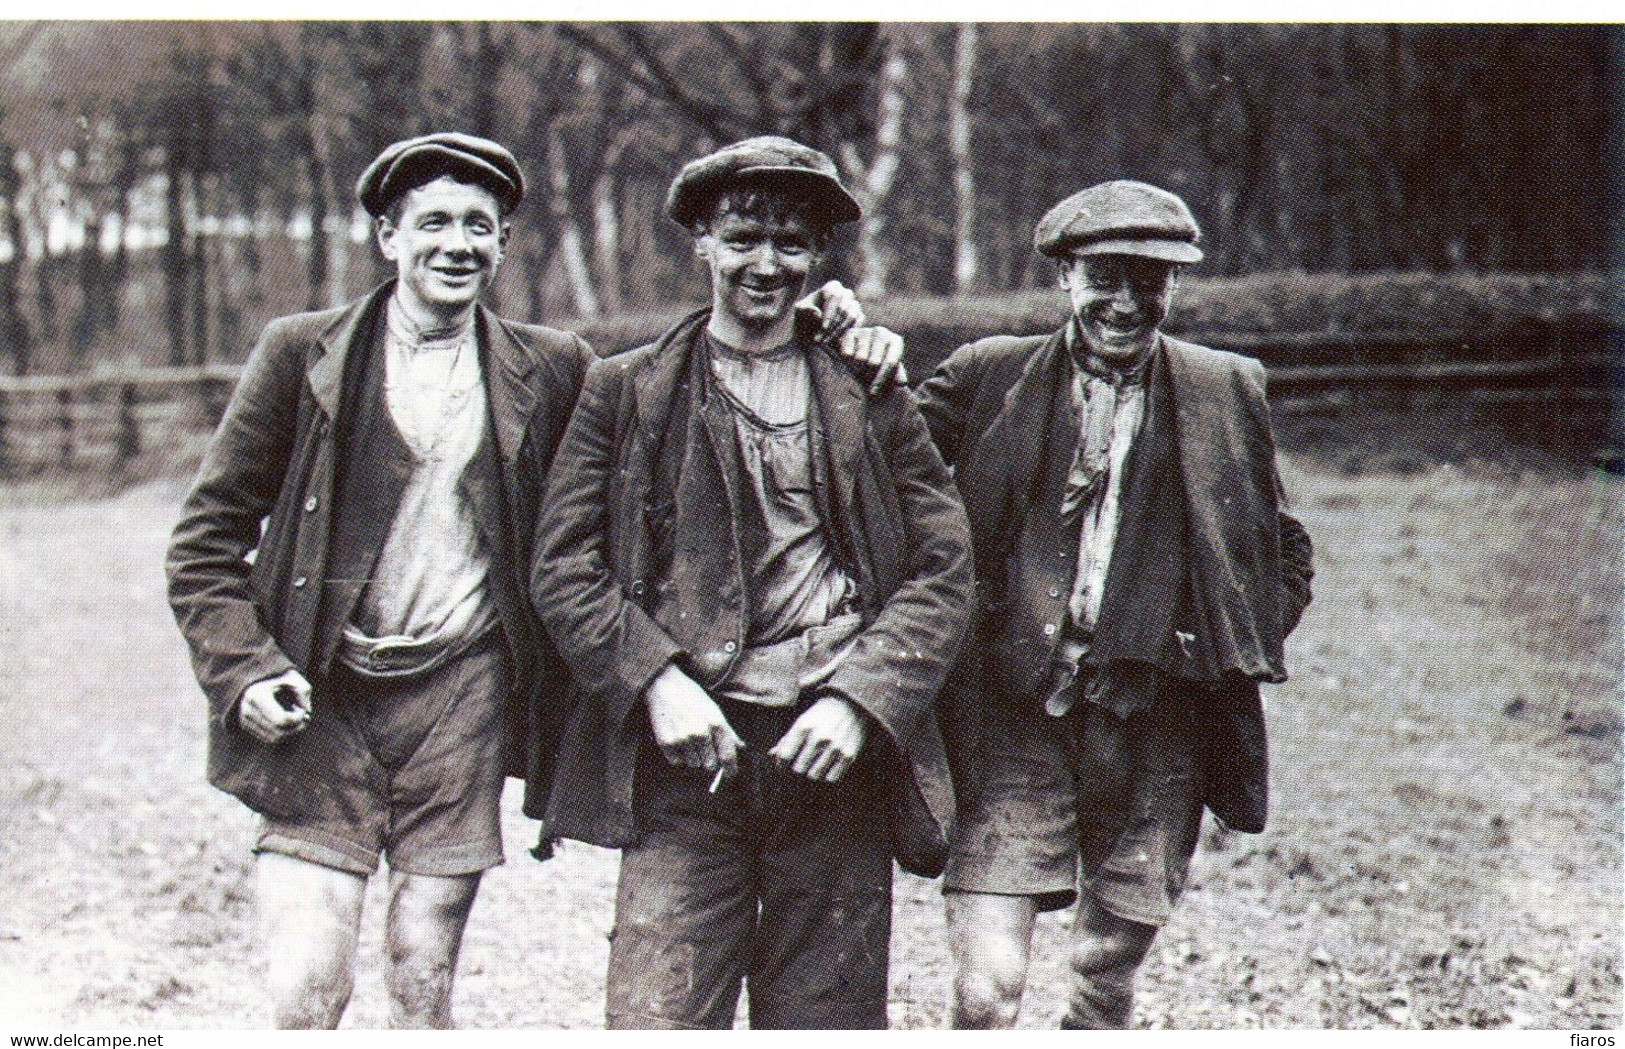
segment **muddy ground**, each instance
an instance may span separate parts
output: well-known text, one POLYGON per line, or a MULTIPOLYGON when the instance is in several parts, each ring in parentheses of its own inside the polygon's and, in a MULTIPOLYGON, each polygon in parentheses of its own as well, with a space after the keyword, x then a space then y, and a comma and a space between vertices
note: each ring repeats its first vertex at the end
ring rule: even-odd
MULTIPOLYGON (((1288 647, 1293 680, 1268 692, 1274 791, 1271 827, 1263 836, 1206 834, 1186 899, 1143 971, 1137 1021, 1152 1028, 1619 1027, 1621 1023, 1620 481, 1603 476, 1434 467, 1418 472, 1349 476, 1324 463, 1288 458, 1285 480, 1318 547, 1317 600, 1288 647)), ((56 480, 0 489, 0 1016, 8 1030, 258 1028, 268 1017, 255 986, 248 812, 203 783, 203 706, 162 595, 161 556, 185 483, 170 477, 111 494, 56 480)), ((471 1028, 590 1027, 599 1024, 615 856, 579 845, 542 865, 524 855, 534 833, 511 790, 506 804, 509 862, 488 876, 473 917, 458 990, 458 1022, 471 1028)), ((948 984, 940 898, 935 884, 898 877, 891 1019, 897 1027, 942 1025, 948 984)), ((1052 1027, 1058 1017, 1064 918, 1044 921, 1022 1026, 1052 1027)), ((386 1015, 378 958, 381 897, 375 884, 365 925, 363 971, 346 1027, 378 1027, 386 1015)))

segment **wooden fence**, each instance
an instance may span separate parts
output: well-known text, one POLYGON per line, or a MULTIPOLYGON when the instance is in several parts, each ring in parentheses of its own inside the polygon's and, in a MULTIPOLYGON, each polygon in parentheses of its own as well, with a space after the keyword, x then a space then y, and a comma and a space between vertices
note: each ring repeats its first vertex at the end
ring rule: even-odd
MULTIPOLYGON (((1621 443, 1615 400, 1621 388, 1622 342, 1618 332, 1583 332, 1542 340, 1518 356, 1502 341, 1483 351, 1458 339, 1315 334, 1212 338, 1209 344, 1233 348, 1268 361, 1272 401, 1281 414, 1343 413, 1368 407, 1428 411, 1467 399, 1478 405, 1528 409, 1554 426, 1585 427, 1597 445, 1621 443), (1292 360, 1349 360, 1355 363, 1284 364, 1292 360)), ((0 475, 25 474, 48 468, 121 469, 143 454, 155 455, 193 443, 217 424, 240 372, 239 366, 218 365, 200 368, 156 369, 54 377, 0 378, 0 475)), ((911 343, 910 371, 922 378, 938 353, 917 356, 911 343)))

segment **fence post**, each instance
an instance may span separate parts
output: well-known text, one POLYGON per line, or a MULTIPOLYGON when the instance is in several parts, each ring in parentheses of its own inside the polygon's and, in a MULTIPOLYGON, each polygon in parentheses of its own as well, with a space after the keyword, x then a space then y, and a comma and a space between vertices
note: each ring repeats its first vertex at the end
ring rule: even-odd
POLYGON ((60 462, 65 465, 71 464, 73 451, 72 390, 68 387, 64 386, 58 390, 56 397, 59 413, 58 423, 61 431, 60 448, 60 462))
POLYGON ((135 391, 135 380, 127 379, 119 386, 118 417, 115 466, 120 469, 140 453, 141 447, 139 427, 135 411, 136 396, 135 391))

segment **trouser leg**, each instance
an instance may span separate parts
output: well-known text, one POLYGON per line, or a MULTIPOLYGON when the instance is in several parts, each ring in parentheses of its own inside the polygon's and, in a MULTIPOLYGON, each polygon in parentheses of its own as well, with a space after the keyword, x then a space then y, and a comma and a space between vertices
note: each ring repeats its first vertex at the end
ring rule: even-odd
POLYGON ((606 1022, 611 1029, 725 1029, 732 1026, 753 937, 757 909, 755 860, 749 844, 718 816, 726 811, 724 800, 707 792, 704 772, 672 767, 650 746, 639 771, 638 808, 643 831, 638 842, 623 851, 607 980, 606 1022))
POLYGON ((883 794, 861 761, 840 784, 813 783, 783 770, 759 769, 763 781, 775 785, 762 812, 776 823, 762 850, 760 917, 748 977, 752 1029, 883 1029, 888 1025, 887 1008, 891 913, 892 858, 886 819, 875 799, 883 794))

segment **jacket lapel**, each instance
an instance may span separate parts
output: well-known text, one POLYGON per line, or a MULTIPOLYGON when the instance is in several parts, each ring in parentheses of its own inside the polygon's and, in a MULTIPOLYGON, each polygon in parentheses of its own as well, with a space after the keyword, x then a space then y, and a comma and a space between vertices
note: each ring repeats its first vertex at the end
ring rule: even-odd
MULTIPOLYGON (((853 505, 854 490, 865 450, 867 401, 859 385, 845 367, 821 350, 814 348, 806 353, 818 410, 815 414, 817 426, 815 437, 820 436, 826 447, 830 471, 829 481, 833 489, 832 508, 843 518, 853 505)), ((820 450, 814 446, 810 451, 816 460, 820 450)))
POLYGON ((698 325, 709 313, 709 309, 695 311, 677 324, 662 340, 646 366, 640 370, 634 381, 634 407, 639 431, 647 448, 658 448, 665 439, 672 405, 679 385, 686 377, 689 352, 698 325))
POLYGON ((511 331, 507 324, 482 305, 476 311, 476 335, 483 352, 484 378, 497 447, 503 463, 509 465, 516 461, 524 442, 529 422, 534 416, 538 399, 547 395, 531 378, 538 364, 533 351, 511 331))
POLYGON ((375 309, 383 309, 383 300, 393 291, 394 283, 388 282, 346 308, 316 340, 318 355, 307 371, 307 379, 314 398, 330 422, 337 420, 342 399, 345 364, 362 322, 375 309))

